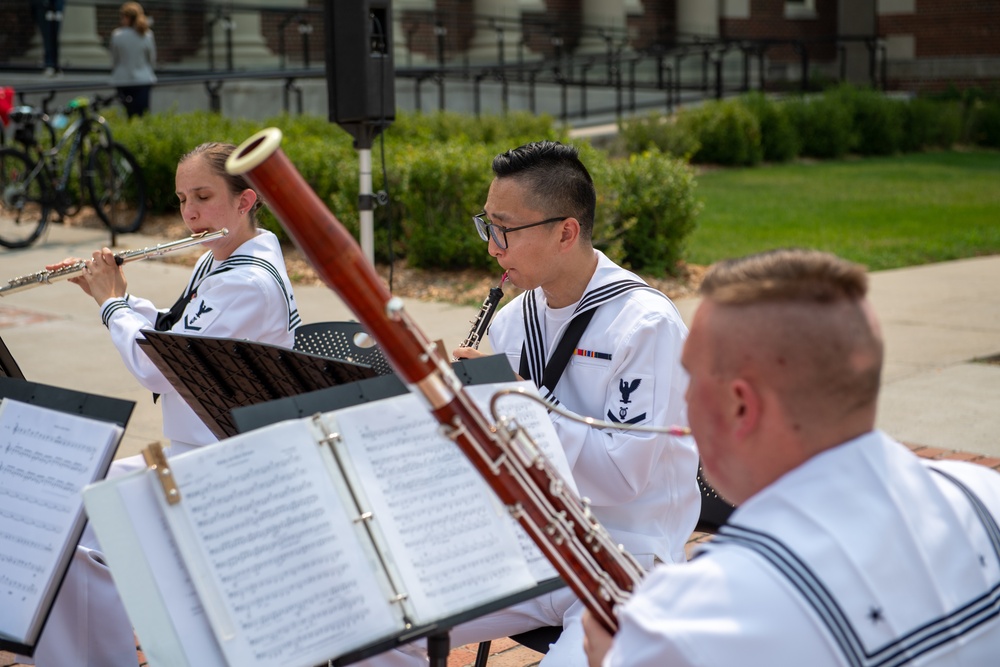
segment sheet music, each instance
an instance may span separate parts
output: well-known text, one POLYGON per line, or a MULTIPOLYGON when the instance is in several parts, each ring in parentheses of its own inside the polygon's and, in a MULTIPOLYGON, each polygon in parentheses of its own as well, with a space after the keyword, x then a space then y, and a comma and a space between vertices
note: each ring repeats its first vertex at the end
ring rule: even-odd
POLYGON ((116 425, 3 398, 0 404, 0 494, 0 633, 22 643, 33 643, 44 611, 54 592, 56 570, 61 563, 68 563, 75 545, 66 544, 83 522, 81 488, 94 480, 113 455, 112 450, 123 430, 116 425))
MULTIPOLYGON (((225 660, 213 633, 198 595, 155 494, 163 491, 157 486, 154 474, 149 473, 117 482, 117 491, 123 502, 123 506, 134 528, 150 570, 155 573, 154 582, 172 620, 176 634, 183 639, 182 648, 191 666, 225 665, 225 660)), ((145 639, 141 632, 139 638, 144 645, 148 659, 155 660, 156 656, 151 654, 148 644, 152 644, 152 639, 145 639)))
MULTIPOLYGON (((535 442, 562 477, 568 487, 577 493, 576 486, 566 457, 546 409, 535 401, 514 394, 500 397, 497 402, 498 414, 515 420, 535 442)), ((535 580, 539 582, 559 576, 557 571, 517 521, 511 517, 510 521, 517 536, 518 542, 535 580)), ((493 424, 490 405, 493 394, 500 388, 522 387, 537 396, 537 389, 531 381, 522 381, 514 383, 502 383, 470 386, 465 389, 493 424)))
POLYGON ((379 526, 404 580, 410 583, 407 591, 423 618, 437 618, 459 612, 487 600, 532 587, 536 580, 533 572, 528 569, 509 514, 457 446, 438 432, 438 424, 417 395, 409 394, 333 412, 344 442, 336 446, 345 448, 379 526))
POLYGON ((313 665, 401 627, 366 558, 364 550, 326 470, 307 420, 295 420, 274 425, 172 458, 171 467, 181 493, 181 503, 167 508, 168 517, 229 664, 250 665, 313 665), (187 543, 186 530, 196 544, 187 543))

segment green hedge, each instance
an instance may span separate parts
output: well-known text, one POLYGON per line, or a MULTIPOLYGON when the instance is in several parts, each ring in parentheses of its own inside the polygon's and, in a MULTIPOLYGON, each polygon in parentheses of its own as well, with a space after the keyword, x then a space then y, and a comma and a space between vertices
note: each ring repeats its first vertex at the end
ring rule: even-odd
MULTIPOLYGON (((374 210, 376 262, 405 257, 411 266, 440 268, 495 267, 470 218, 483 207, 492 177, 491 162, 496 154, 530 141, 550 139, 568 142, 567 131, 548 117, 523 113, 479 117, 447 113, 400 113, 384 135, 384 152, 387 162, 383 170, 381 138, 373 146, 373 191, 387 190, 389 203, 374 210)), ((152 211, 164 213, 177 210, 173 179, 178 158, 205 140, 239 143, 263 127, 276 126, 284 132, 282 149, 304 178, 352 234, 359 238, 358 193, 358 157, 349 134, 322 118, 306 116, 282 116, 259 123, 230 119, 209 112, 156 114, 133 120, 115 119, 113 126, 116 138, 134 151, 146 174, 152 211)), ((585 142, 576 142, 598 189, 598 209, 594 232, 595 245, 634 270, 673 270, 696 216, 693 175, 685 161, 653 149, 629 159, 615 158, 585 142)), ((261 214, 261 224, 286 239, 284 231, 265 207, 261 214)))
MULTIPOLYGON (((1000 148, 1000 94, 975 91, 908 100, 894 99, 875 91, 841 86, 818 94, 775 99, 757 93, 683 109, 673 116, 654 114, 621 122, 617 150, 602 151, 586 142, 576 142, 598 188, 598 206, 593 243, 617 261, 638 271, 673 271, 699 214, 689 162, 741 165, 785 161, 796 157, 837 158, 849 153, 877 155, 970 143, 1000 148)), ((545 139, 568 141, 567 130, 548 116, 523 113, 475 116, 448 112, 400 113, 372 150, 374 191, 387 190, 390 202, 374 209, 376 261, 405 257, 415 267, 494 267, 469 218, 483 206, 491 179, 490 163, 496 154, 529 141, 545 139)), ((278 126, 286 137, 281 147, 314 190, 355 237, 359 236, 358 197, 358 158, 348 134, 322 117, 284 115, 258 123, 206 112, 154 114, 131 120, 111 109, 108 116, 117 139, 130 148, 144 167, 152 212, 177 211, 173 178, 178 158, 205 140, 239 143, 264 126, 278 126)), ((283 230, 265 207, 260 223, 285 238, 283 230)))
POLYGON ((744 96, 741 101, 757 119, 760 129, 763 160, 770 162, 784 162, 790 160, 799 155, 801 148, 801 143, 799 135, 792 123, 790 116, 784 112, 778 103, 758 91, 744 96))
POLYGON ((695 196, 694 172, 682 162, 653 150, 630 156, 627 165, 614 172, 614 184, 618 196, 617 223, 623 231, 624 262, 629 266, 642 267, 649 272, 674 274, 683 253, 685 240, 694 229, 695 221, 700 205, 695 196))
POLYGON ((676 116, 666 116, 657 112, 651 112, 645 116, 619 121, 619 135, 625 154, 632 154, 654 149, 666 154, 688 161, 700 147, 699 139, 687 129, 678 125, 676 116))
POLYGON ((882 155, 949 147, 960 143, 991 147, 1000 147, 1000 93, 974 90, 934 97, 896 98, 871 89, 837 86, 818 94, 799 95, 776 99, 755 92, 725 101, 708 101, 698 106, 683 108, 672 116, 654 113, 641 118, 621 122, 619 143, 627 153, 637 153, 651 148, 696 162, 735 166, 753 165, 762 159, 769 162, 782 162, 799 156, 822 159, 840 158, 849 153, 864 155, 882 155))
POLYGON ((816 97, 801 97, 790 99, 783 104, 785 110, 800 139, 802 156, 823 159, 840 158, 847 154, 853 145, 852 113, 848 106, 834 96, 824 94, 816 97))
POLYGON ((406 257, 411 265, 420 267, 458 268, 469 266, 487 268, 495 266, 473 224, 471 216, 481 210, 492 178, 491 161, 496 152, 483 145, 467 145, 463 143, 442 144, 437 150, 411 150, 398 153, 392 170, 398 174, 401 181, 394 197, 397 215, 406 239, 406 257))
POLYGON ((756 116, 738 100, 709 101, 700 106, 682 110, 678 115, 678 125, 696 138, 699 146, 692 156, 692 162, 744 166, 751 166, 759 163, 763 156, 760 124, 756 116))
POLYGON ((970 112, 969 131, 969 137, 972 142, 978 145, 995 148, 1000 148, 1000 99, 991 101, 977 101, 973 106, 970 112))
POLYGON ((900 148, 903 152, 914 152, 929 148, 949 148, 962 140, 963 110, 961 103, 954 101, 935 101, 925 98, 918 98, 909 102, 906 107, 903 136, 900 148))

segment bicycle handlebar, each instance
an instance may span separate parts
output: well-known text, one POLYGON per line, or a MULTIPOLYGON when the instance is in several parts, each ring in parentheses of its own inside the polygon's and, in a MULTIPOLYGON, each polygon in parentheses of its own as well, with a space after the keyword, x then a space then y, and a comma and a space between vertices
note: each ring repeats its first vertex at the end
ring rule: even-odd
POLYGON ((28 105, 22 105, 14 108, 11 112, 10 119, 16 123, 52 122, 53 117, 60 114, 68 116, 76 112, 86 115, 88 110, 96 112, 118 100, 117 94, 113 94, 105 97, 98 95, 89 98, 82 96, 75 98, 63 107, 57 110, 51 116, 45 109, 28 105))

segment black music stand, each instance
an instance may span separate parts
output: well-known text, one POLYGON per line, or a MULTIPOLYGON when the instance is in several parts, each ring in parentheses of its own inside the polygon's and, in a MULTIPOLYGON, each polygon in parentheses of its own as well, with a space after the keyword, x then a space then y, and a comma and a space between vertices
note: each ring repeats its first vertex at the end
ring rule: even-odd
MULTIPOLYGON (((299 418, 320 412, 330 411, 407 393, 407 388, 395 374, 376 377, 260 404, 237 408, 232 411, 233 422, 245 432, 285 420, 299 418)), ((356 662, 418 639, 426 637, 430 667, 445 667, 450 649, 449 631, 455 626, 565 586, 560 577, 538 583, 535 587, 493 601, 462 613, 441 619, 432 624, 414 627, 402 634, 373 643, 339 657, 331 662, 338 667, 356 662)), ((452 366, 461 381, 466 385, 514 381, 516 377, 505 355, 498 354, 490 356, 453 362, 452 366)))
POLYGON ((0 377, 9 377, 23 380, 24 376, 22 372, 1 337, 0 340, 0 377))
MULTIPOLYGON (((0 399, 7 398, 29 404, 71 414, 88 417, 96 420, 113 423, 125 428, 131 416, 135 402, 102 396, 28 381, 9 375, 0 376, 0 399)), ((0 638, 0 650, 11 651, 22 655, 33 656, 35 646, 0 638)), ((56 600, 71 562, 71 557, 67 557, 52 599, 56 600)), ((78 530, 66 543, 76 546, 87 522, 81 521, 78 530)), ((97 479, 104 479, 114 455, 107 460, 108 467, 101 468, 97 479)), ((50 604, 38 635, 43 633, 51 610, 50 604)), ((6 349, 0 340, 0 346, 5 353, 6 349)), ((10 369, 4 364, 4 373, 10 369)))
POLYGON ((372 643, 359 649, 342 655, 330 662, 337 667, 343 667, 366 659, 421 638, 427 638, 429 667, 446 667, 450 646, 449 631, 454 627, 488 614, 534 598, 566 586, 559 576, 539 583, 527 590, 497 599, 468 611, 443 618, 431 624, 416 626, 402 634, 372 643))
POLYGON ((172 385, 215 435, 221 439, 235 435, 239 432, 231 418, 231 410, 238 407, 252 405, 373 377, 377 374, 370 366, 317 356, 274 345, 235 339, 185 335, 167 332, 143 331, 145 339, 139 341, 140 346, 172 385))
MULTIPOLYGON (((299 418, 403 394, 408 390, 398 376, 391 374, 371 378, 249 406, 233 408, 231 419, 241 433, 286 420, 299 418)), ((516 379, 506 357, 500 354, 475 359, 461 360, 452 363, 452 367, 464 385, 511 381, 516 379)))
POLYGON ((135 403, 131 401, 81 392, 10 377, 0 377, 0 398, 10 398, 18 401, 67 413, 89 417, 98 420, 117 424, 125 428, 131 416, 135 403))

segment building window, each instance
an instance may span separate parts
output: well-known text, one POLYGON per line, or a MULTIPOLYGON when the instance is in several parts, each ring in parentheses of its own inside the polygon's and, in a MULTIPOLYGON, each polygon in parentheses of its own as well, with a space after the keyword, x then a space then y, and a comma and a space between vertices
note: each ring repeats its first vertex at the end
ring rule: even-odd
POLYGON ((817 14, 815 8, 815 0, 785 0, 784 7, 784 16, 788 19, 809 19, 816 18, 817 14))

